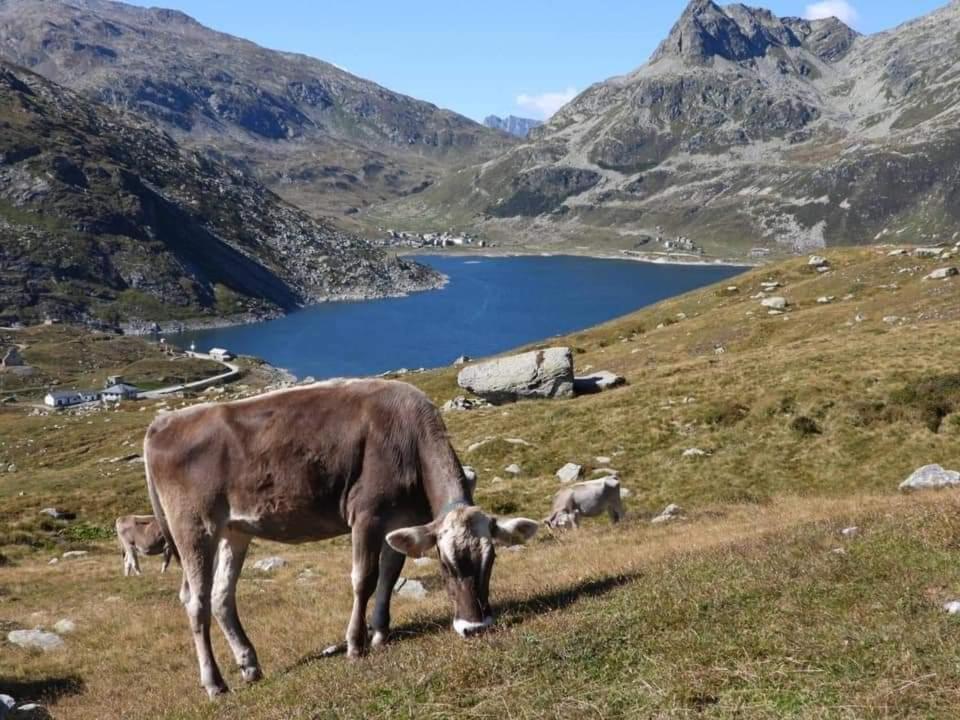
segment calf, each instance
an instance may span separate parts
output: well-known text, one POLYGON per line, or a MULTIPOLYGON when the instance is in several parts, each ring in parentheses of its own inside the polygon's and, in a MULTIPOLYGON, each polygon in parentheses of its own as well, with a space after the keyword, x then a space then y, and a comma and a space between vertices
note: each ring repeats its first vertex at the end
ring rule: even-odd
POLYGON ((133 573, 140 576, 141 572, 137 555, 138 551, 145 555, 163 555, 161 573, 165 572, 170 562, 173 552, 171 546, 167 543, 160 526, 155 517, 151 515, 127 515, 117 518, 115 526, 123 557, 123 565, 124 577, 133 573))
POLYGON ((619 480, 615 477, 611 476, 605 478, 577 483, 561 490, 554 497, 551 515, 544 520, 544 524, 554 529, 579 528, 579 521, 582 516, 590 517, 599 515, 606 510, 612 522, 617 523, 625 514, 622 505, 619 480))
POLYGON ((374 647, 385 642, 389 628, 391 595, 407 555, 417 557, 435 548, 447 591, 454 607, 453 630, 465 637, 493 623, 488 588, 495 556, 494 542, 513 544, 533 537, 538 523, 524 518, 506 520, 489 516, 473 504, 472 493, 438 411, 422 392, 405 383, 380 380, 343 380, 318 383, 222 404, 203 404, 161 416, 149 426, 143 447, 148 491, 163 532, 179 556, 185 575, 179 596, 186 609, 199 662, 201 683, 211 697, 227 690, 213 654, 210 636, 211 616, 217 619, 246 682, 261 678, 259 659, 239 620, 234 590, 252 537, 298 544, 350 534, 352 542, 354 604, 346 634, 348 656, 362 656, 367 646, 366 608, 375 590, 377 595, 372 621, 374 647))

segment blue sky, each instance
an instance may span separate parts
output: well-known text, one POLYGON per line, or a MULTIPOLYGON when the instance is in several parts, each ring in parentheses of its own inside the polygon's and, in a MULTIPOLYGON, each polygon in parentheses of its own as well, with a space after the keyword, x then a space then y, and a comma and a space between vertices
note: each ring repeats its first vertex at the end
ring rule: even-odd
MULTIPOLYGON (((479 120, 491 113, 543 118, 574 93, 608 77, 628 72, 643 63, 679 16, 689 0, 486 0, 482 3, 432 0, 226 0, 136 0, 137 4, 177 8, 216 29, 253 40, 268 47, 305 53, 334 63, 362 77, 479 120)), ((838 15, 865 34, 881 31, 946 4, 946 0, 765 0, 746 3, 766 6, 780 16, 838 15)))

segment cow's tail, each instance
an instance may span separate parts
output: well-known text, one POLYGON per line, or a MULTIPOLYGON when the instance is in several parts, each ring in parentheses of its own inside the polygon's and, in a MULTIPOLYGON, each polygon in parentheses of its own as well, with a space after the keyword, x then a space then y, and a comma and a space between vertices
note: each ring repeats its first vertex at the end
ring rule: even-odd
POLYGON ((147 489, 153 512, 166 542, 167 548, 180 564, 180 556, 169 527, 164 509, 156 489, 151 469, 149 449, 150 445, 150 430, 149 428, 143 444, 143 455, 147 489))

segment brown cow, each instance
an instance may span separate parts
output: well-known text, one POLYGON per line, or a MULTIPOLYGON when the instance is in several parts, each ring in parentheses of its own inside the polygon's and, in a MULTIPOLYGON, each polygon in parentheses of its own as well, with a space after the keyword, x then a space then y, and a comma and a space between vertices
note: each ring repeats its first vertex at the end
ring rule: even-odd
POLYGON ((137 555, 138 551, 145 555, 163 555, 161 573, 165 572, 170 562, 173 552, 166 540, 159 524, 153 515, 126 515, 116 519, 115 526, 123 557, 124 576, 128 576, 133 573, 140 576, 141 572, 137 555))
POLYGON ((407 555, 418 556, 436 547, 447 591, 454 606, 454 629, 463 637, 479 631, 493 623, 488 596, 495 542, 522 543, 537 531, 537 522, 522 518, 507 520, 490 517, 473 505, 472 494, 438 411, 420 391, 404 383, 379 380, 336 380, 227 403, 199 405, 156 418, 147 431, 144 447, 148 491, 155 512, 185 571, 180 596, 188 614, 200 667, 201 683, 211 697, 227 690, 210 646, 210 618, 216 617, 246 681, 262 677, 256 653, 239 621, 234 592, 250 540, 255 537, 294 544, 352 534, 354 605, 346 635, 348 656, 362 656, 367 646, 366 607, 373 592, 378 591, 372 622, 374 647, 386 641, 390 619, 390 597, 407 555))

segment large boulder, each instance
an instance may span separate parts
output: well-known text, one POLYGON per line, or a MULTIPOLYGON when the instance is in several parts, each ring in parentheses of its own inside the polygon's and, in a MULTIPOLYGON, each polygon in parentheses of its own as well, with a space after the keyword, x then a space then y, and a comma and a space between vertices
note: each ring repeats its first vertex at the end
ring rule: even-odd
POLYGON ((913 490, 946 488, 960 485, 960 471, 947 470, 938 464, 930 464, 916 470, 900 484, 899 488, 906 491, 913 490))
POLYGON ((564 346, 535 351, 474 364, 461 370, 458 376, 458 386, 495 404, 511 402, 528 398, 568 398, 574 396, 574 382, 573 359, 570 349, 564 346))
POLYGON ((39 649, 45 651, 55 650, 61 648, 64 644, 59 635, 36 628, 36 629, 10 631, 7 636, 8 642, 24 648, 33 649, 39 649))

